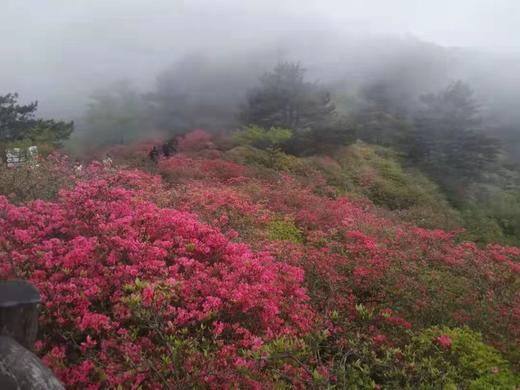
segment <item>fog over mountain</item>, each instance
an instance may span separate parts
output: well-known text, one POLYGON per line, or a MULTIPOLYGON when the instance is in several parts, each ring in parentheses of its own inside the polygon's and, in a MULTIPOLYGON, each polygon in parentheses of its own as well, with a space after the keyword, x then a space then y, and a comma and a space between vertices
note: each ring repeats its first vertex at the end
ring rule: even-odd
POLYGON ((380 79, 392 79, 410 93, 418 94, 441 88, 451 81, 459 79, 469 82, 492 115, 509 124, 520 120, 515 105, 520 91, 520 72, 517 66, 520 56, 520 43, 515 32, 520 24, 520 4, 512 0, 477 0, 422 2, 408 0, 388 1, 339 0, 225 1, 194 0, 186 1, 157 0, 151 3, 143 0, 75 0, 24 1, 4 0, 0 17, 0 53, 2 60, 0 79, 3 93, 18 91, 23 101, 39 100, 41 114, 70 119, 80 119, 92 94, 124 79, 144 93, 154 90, 160 74, 178 69, 176 89, 218 96, 234 104, 261 75, 280 60, 301 61, 310 77, 331 86, 334 91, 348 94, 364 83, 380 79), (228 91, 221 91, 221 79, 227 79, 228 91))

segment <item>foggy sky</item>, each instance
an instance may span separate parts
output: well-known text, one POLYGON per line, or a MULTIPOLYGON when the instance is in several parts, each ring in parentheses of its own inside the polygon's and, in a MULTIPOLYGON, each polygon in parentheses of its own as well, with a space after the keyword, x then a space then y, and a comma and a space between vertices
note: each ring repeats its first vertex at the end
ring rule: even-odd
POLYGON ((39 99, 41 111, 67 117, 84 104, 91 90, 119 78, 129 78, 143 85, 150 84, 164 67, 190 53, 200 51, 216 58, 243 57, 248 51, 285 44, 292 39, 311 57, 315 47, 305 45, 307 37, 349 37, 362 43, 367 35, 389 34, 402 37, 412 36, 444 46, 477 48, 514 52, 520 52, 520 3, 516 0, 439 0, 435 1, 401 0, 152 0, 0 0, 0 94, 18 90, 27 100, 39 99))

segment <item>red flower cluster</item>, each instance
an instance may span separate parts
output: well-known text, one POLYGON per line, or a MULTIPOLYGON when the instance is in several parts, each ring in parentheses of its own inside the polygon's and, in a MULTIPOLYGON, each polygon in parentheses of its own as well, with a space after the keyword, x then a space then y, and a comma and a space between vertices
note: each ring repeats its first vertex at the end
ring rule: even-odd
POLYGON ((214 147, 212 140, 212 136, 205 131, 200 129, 197 129, 190 132, 179 138, 179 143, 178 148, 180 152, 198 151, 214 147))
MULTIPOLYGON (((305 177, 256 170, 225 160, 222 152, 219 159, 208 156, 205 135, 193 153, 182 153, 160 161, 157 169, 163 179, 135 171, 105 170, 98 164, 62 173, 77 185, 52 202, 34 201, 19 207, 0 196, 0 278, 25 278, 35 283, 43 294, 42 337, 37 344, 38 352, 69 387, 189 388, 201 383, 213 386, 269 387, 275 381, 286 381, 293 387, 309 385, 322 377, 333 382, 334 350, 348 356, 357 337, 380 348, 404 345, 410 334, 435 325, 457 326, 466 325, 482 333, 486 340, 502 351, 520 346, 520 249, 493 245, 482 248, 471 242, 461 242, 456 233, 422 229, 400 223, 368 202, 336 196, 323 177, 309 171, 305 177), (309 352, 317 333, 321 330, 317 355, 309 352)), ((452 340, 442 335, 433 341, 443 348, 449 348, 452 340)), ((321 164, 335 170, 334 160, 324 159, 321 164)))
POLYGON ((55 203, 36 201, 19 208, 0 196, 0 278, 28 278, 42 292, 44 309, 41 320, 42 339, 38 344, 39 352, 67 386, 89 388, 145 385, 150 388, 202 382, 210 384, 240 382, 237 368, 245 365, 254 373, 263 369, 248 353, 279 337, 298 337, 311 331, 314 315, 308 303, 301 269, 276 261, 267 252, 255 253, 243 244, 233 243, 216 229, 201 223, 191 214, 159 207, 142 199, 143 194, 127 186, 146 179, 143 175, 123 172, 109 179, 80 182, 73 191, 63 191, 55 203), (185 348, 185 354, 174 359, 185 348))
POLYGON ((440 345, 441 346, 446 348, 450 348, 452 344, 452 342, 449 336, 443 335, 436 337, 434 341, 440 345))
POLYGON ((232 162, 216 159, 193 159, 181 154, 170 158, 159 161, 159 172, 168 179, 175 181, 190 179, 209 179, 226 180, 243 176, 245 171, 244 167, 238 164, 232 162))

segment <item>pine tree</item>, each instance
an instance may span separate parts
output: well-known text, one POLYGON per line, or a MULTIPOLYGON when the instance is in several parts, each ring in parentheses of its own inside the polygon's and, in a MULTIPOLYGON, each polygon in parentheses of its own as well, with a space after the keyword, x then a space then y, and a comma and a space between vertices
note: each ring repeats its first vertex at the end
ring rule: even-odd
POLYGON ((242 119, 245 124, 253 124, 268 128, 275 127, 287 128, 297 131, 301 131, 319 126, 333 117, 335 112, 335 107, 331 100, 330 94, 316 84, 305 81, 304 76, 305 70, 297 63, 286 63, 279 63, 272 72, 267 73, 261 78, 259 87, 251 91, 248 97, 247 105, 242 113, 242 119))
POLYGON ((60 146, 62 141, 68 138, 73 130, 73 123, 60 121, 39 119, 35 118, 38 103, 34 102, 24 105, 18 104, 18 94, 14 93, 10 93, 0 97, 0 146, 4 147, 9 144, 15 143, 21 141, 29 141, 38 144, 45 144, 52 147, 60 146))
POLYGON ((434 176, 445 181, 456 177, 462 180, 477 180, 489 164, 496 160, 500 151, 498 142, 483 133, 483 125, 479 113, 479 108, 474 98, 472 90, 462 82, 456 82, 440 93, 424 95, 421 99, 424 108, 415 116, 415 128, 413 132, 413 137, 408 154, 411 159, 419 164, 427 171, 434 176))

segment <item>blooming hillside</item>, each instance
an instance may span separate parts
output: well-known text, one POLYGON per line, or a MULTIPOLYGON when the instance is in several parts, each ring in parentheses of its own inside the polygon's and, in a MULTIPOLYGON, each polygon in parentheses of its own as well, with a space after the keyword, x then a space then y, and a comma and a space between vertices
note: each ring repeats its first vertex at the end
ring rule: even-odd
POLYGON ((37 286, 44 297, 37 352, 69 388, 438 388, 513 389, 520 385, 518 377, 520 354, 520 248, 494 245, 483 247, 461 240, 457 233, 419 228, 377 208, 368 198, 343 196, 328 171, 342 168, 332 157, 314 162, 273 153, 261 164, 237 156, 244 151, 218 151, 207 139, 202 147, 190 138, 181 153, 152 165, 136 155, 120 163, 140 165, 141 170, 95 165, 76 170, 64 160, 42 165, 38 174, 66 176, 59 192, 47 191, 46 200, 26 200, 14 195, 0 198, 0 278, 26 278, 37 286))

